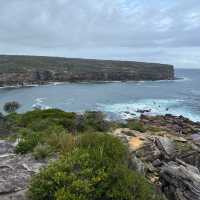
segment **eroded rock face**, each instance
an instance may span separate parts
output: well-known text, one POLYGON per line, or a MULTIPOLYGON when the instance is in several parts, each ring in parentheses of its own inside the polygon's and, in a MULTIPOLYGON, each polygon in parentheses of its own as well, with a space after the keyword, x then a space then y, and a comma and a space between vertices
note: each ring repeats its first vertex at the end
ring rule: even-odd
POLYGON ((45 166, 47 163, 43 161, 37 161, 33 159, 31 155, 22 156, 14 154, 14 144, 4 141, 0 141, 0 199, 3 200, 25 200, 26 198, 26 190, 28 186, 31 176, 36 173, 41 169, 41 167, 45 166))
POLYGON ((172 159, 175 155, 176 151, 175 153, 175 146, 173 141, 167 137, 157 137, 156 140, 156 144, 159 149, 163 154, 164 157, 165 155, 165 159, 172 159))
POLYGON ((166 164, 165 165, 162 169, 160 174, 160 178, 162 185, 162 189, 163 191, 170 200, 199 200, 200 198, 200 175, 199 170, 195 167, 187 164, 183 162, 177 160, 176 162, 170 162, 166 164))
POLYGON ((129 148, 130 164, 130 168, 137 170, 139 173, 143 174, 165 194, 169 200, 200 200, 200 144, 199 135, 200 125, 199 123, 195 123, 183 117, 176 117, 169 115, 164 116, 158 116, 154 117, 146 116, 142 116, 140 120, 148 130, 143 133, 138 131, 132 130, 126 128, 122 129, 118 129, 112 134, 121 139, 129 148), (152 129, 153 125, 157 129, 152 129), (148 127, 152 127, 149 130, 148 127))

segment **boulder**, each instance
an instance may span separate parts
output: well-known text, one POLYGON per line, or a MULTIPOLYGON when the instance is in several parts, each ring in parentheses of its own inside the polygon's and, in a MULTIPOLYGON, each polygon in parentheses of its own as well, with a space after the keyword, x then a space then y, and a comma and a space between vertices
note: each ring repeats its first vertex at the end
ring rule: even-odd
POLYGON ((13 143, 8 142, 3 140, 0 140, 0 155, 8 153, 13 153, 14 151, 14 147, 13 143))
POLYGON ((160 173, 160 180, 162 185, 162 189, 166 196, 171 200, 200 200, 200 174, 199 170, 195 167, 187 164, 182 161, 178 160, 175 161, 177 162, 170 162, 163 167, 160 173))
POLYGON ((173 158, 175 156, 176 150, 175 144, 174 144, 172 140, 167 137, 157 137, 156 140, 156 144, 158 148, 163 154, 166 159, 173 158))
POLYGON ((138 158, 134 155, 136 154, 132 154, 130 157, 130 162, 129 167, 134 170, 135 170, 141 174, 145 175, 146 171, 146 169, 145 164, 141 161, 142 160, 138 158))
POLYGON ((43 161, 37 161, 29 155, 23 156, 11 154, 7 154, 7 156, 1 157, 0 158, 0 199, 3 200, 16 200, 22 200, 26 199, 25 196, 25 192, 28 186, 30 179, 32 175, 38 172, 41 167, 45 166, 46 163, 43 161))

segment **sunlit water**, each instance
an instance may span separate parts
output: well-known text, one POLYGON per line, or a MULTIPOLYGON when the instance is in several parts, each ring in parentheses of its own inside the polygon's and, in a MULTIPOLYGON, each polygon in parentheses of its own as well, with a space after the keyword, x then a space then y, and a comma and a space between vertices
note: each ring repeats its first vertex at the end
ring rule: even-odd
POLYGON ((180 69, 176 71, 176 76, 183 79, 172 81, 159 81, 129 82, 96 83, 70 83, 54 84, 36 87, 18 88, 0 88, 0 102, 1 112, 4 103, 10 101, 15 100, 20 102, 22 106, 19 111, 22 112, 33 109, 34 106, 40 106, 43 108, 58 108, 69 111, 81 112, 87 110, 96 110, 105 111, 109 117, 120 118, 127 118, 133 116, 132 114, 138 115, 137 110, 140 109, 151 109, 151 114, 163 114, 170 113, 176 115, 182 115, 196 121, 200 121, 200 70, 186 70, 180 69))

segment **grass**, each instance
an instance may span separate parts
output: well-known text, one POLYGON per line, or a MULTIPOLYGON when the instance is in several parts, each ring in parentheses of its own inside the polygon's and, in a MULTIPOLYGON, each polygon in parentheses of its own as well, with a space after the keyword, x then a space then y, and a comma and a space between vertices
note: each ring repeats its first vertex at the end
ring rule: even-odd
POLYGON ((32 200, 41 200, 45 199, 54 200, 63 200, 67 199, 72 200, 97 200, 101 199, 112 200, 117 200, 121 199, 126 200, 160 200, 153 188, 144 177, 133 171, 128 169, 128 166, 126 161, 127 151, 126 147, 116 138, 115 138, 110 135, 97 133, 95 134, 84 134, 80 136, 78 146, 71 151, 64 155, 61 159, 56 161, 43 170, 32 179, 28 192, 29 198, 32 200))
POLYGON ((5 116, 5 126, 9 130, 16 132, 12 139, 21 139, 16 148, 16 152, 22 154, 31 153, 38 160, 46 159, 54 155, 58 155, 58 160, 50 164, 32 179, 28 192, 30 200, 41 200, 45 199, 54 200, 97 200, 101 199, 112 200, 147 200, 161 200, 155 193, 153 188, 144 177, 133 171, 128 168, 128 149, 119 139, 108 134, 109 131, 116 127, 126 127, 143 132, 147 128, 142 124, 135 120, 130 121, 126 124, 121 125, 120 123, 106 121, 103 113, 97 112, 87 112, 81 116, 74 113, 68 113, 57 109, 43 110, 38 110, 32 111, 22 114, 13 113, 5 116))
POLYGON ((109 131, 110 127, 110 123, 105 120, 105 116, 100 112, 87 112, 83 115, 79 115, 71 112, 69 113, 56 109, 51 109, 47 110, 36 110, 32 111, 22 114, 12 113, 6 116, 5 125, 7 129, 12 131, 16 133, 12 138, 19 138, 20 141, 16 148, 16 152, 23 154, 33 152, 36 146, 45 144, 50 146, 54 151, 60 152, 68 152, 74 145, 74 140, 75 136, 87 132, 105 132, 109 131))
POLYGON ((36 160, 42 160, 51 156, 53 153, 51 146, 50 146, 46 144, 40 144, 36 146, 33 150, 33 155, 36 160))
POLYGON ((127 127, 131 129, 131 130, 135 130, 144 133, 142 132, 146 132, 146 128, 143 123, 142 124, 139 120, 133 119, 134 120, 129 120, 127 124, 127 127))

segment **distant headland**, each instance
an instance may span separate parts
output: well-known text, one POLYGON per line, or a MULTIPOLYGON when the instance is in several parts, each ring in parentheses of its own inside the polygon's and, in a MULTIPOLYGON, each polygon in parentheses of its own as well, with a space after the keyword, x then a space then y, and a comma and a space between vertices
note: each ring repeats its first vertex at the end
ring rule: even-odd
POLYGON ((0 86, 21 85, 21 86, 29 84, 45 84, 51 82, 70 82, 93 81, 123 81, 160 80, 174 80, 174 67, 171 65, 154 63, 150 63, 130 61, 97 60, 95 59, 84 59, 70 58, 56 57, 34 56, 3 55, 0 55, 0 86))

